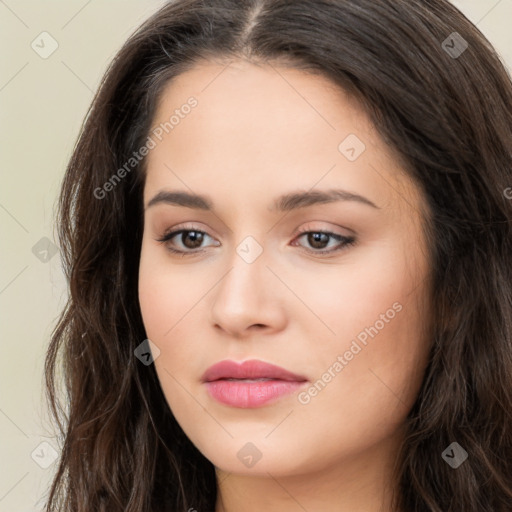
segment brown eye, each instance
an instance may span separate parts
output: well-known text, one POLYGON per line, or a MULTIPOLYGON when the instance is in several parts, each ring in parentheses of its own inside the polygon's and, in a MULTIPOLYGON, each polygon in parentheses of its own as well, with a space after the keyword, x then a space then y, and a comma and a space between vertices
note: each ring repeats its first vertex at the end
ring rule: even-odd
POLYGON ((321 232, 317 233, 307 233, 307 240, 308 242, 313 248, 318 249, 322 249, 324 248, 326 244, 328 244, 330 237, 328 234, 321 232))
MULTIPOLYGON (((196 229, 181 229, 166 233, 160 238, 156 240, 166 245, 168 250, 171 252, 179 254, 183 256, 200 252, 203 250, 202 245, 205 240, 205 237, 212 238, 206 233, 196 229)), ((220 245, 218 242, 212 245, 220 245)))
POLYGON ((335 253, 355 244, 355 237, 346 237, 342 235, 325 231, 303 231, 296 239, 305 239, 307 243, 312 249, 305 249, 314 254, 324 254, 335 253), (325 250, 331 240, 337 242, 333 248, 325 250))
POLYGON ((180 240, 186 248, 191 249, 195 249, 201 246, 201 244, 204 238, 204 233, 199 231, 182 231, 181 234, 180 240))

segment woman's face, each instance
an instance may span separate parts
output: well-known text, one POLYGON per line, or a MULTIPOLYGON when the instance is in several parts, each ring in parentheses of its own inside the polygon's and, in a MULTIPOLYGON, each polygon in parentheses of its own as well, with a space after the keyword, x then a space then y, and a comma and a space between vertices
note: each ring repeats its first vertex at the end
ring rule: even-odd
POLYGON ((228 66, 204 63, 176 78, 165 90, 153 123, 144 194, 145 212, 139 283, 139 299, 147 336, 160 352, 153 363, 171 411, 188 437, 215 466, 231 473, 291 475, 333 467, 364 456, 380 457, 401 433, 400 428, 418 393, 430 346, 424 331, 428 318, 428 249, 421 230, 423 199, 357 104, 325 78, 270 65, 259 67, 238 60, 228 66), (241 362, 255 359, 278 366, 302 378, 286 383, 273 374, 266 381, 222 380, 208 384, 202 380, 207 369, 222 360, 241 362), (185 230, 164 242, 158 241, 167 233, 185 230), (277 391, 277 396, 265 402, 269 390, 277 391))

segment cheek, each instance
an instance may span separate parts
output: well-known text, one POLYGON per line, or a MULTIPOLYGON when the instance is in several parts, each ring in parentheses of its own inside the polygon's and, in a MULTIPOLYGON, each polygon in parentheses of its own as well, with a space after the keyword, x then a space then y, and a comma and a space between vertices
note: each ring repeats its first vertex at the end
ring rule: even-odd
POLYGON ((169 374, 183 381, 183 375, 194 371, 199 372, 204 365, 201 359, 204 353, 204 324, 199 319, 203 319, 206 314, 207 301, 205 296, 218 278, 206 269, 202 277, 196 272, 192 281, 190 272, 178 265, 170 266, 168 257, 161 248, 145 247, 143 243, 139 272, 139 283, 138 288, 140 309, 147 337, 160 349, 160 355, 155 361, 155 366, 163 384, 164 390, 173 386, 174 381, 169 374))
POLYGON ((168 324, 170 319, 162 313, 166 310, 170 312, 173 311, 172 305, 168 302, 172 300, 172 295, 166 292, 165 280, 158 276, 158 272, 156 268, 149 265, 145 265, 142 260, 139 272, 139 302, 146 333, 150 339, 155 338, 160 338, 165 331, 169 326, 168 324))
POLYGON ((194 336, 190 337, 186 343, 177 343, 173 341, 185 335, 181 331, 187 324, 187 312, 195 301, 189 297, 191 287, 186 285, 186 275, 176 270, 171 274, 169 270, 169 265, 162 261, 160 251, 149 248, 145 248, 143 243, 140 263, 138 291, 140 308, 147 337, 159 348, 160 352, 154 363, 155 369, 163 391, 169 406, 175 415, 188 417, 194 405, 179 383, 185 383, 182 372, 197 365, 197 353, 198 347, 194 345, 194 341, 201 338, 194 336))
POLYGON ((343 314, 333 315, 331 319, 337 335, 319 341, 315 351, 313 379, 310 387, 299 398, 299 410, 302 422, 309 422, 311 433, 333 440, 342 435, 347 447, 369 446, 390 435, 403 423, 415 400, 422 382, 428 347, 427 341, 422 336, 421 324, 423 320, 414 298, 401 288, 391 287, 373 291, 371 299, 363 305, 347 303, 343 314))
POLYGON ((329 327, 330 333, 319 321, 314 323, 324 334, 315 345, 315 373, 324 397, 318 399, 318 404, 322 401, 345 402, 341 397, 353 397, 344 404, 355 413, 359 407, 365 408, 370 404, 377 412, 401 401, 411 406, 422 379, 422 372, 428 353, 429 342, 425 338, 423 328, 428 320, 428 313, 425 308, 426 302, 425 276, 426 268, 425 261, 409 251, 399 243, 390 244, 377 251, 359 252, 357 260, 349 261, 330 279, 320 276, 314 289, 304 277, 302 283, 303 296, 308 297, 308 303, 325 325, 329 327))
POLYGON ((187 305, 189 308, 197 293, 194 292, 194 286, 191 286, 190 275, 178 268, 172 269, 163 249, 145 246, 143 242, 140 261, 138 289, 140 309, 148 337, 153 336, 156 340, 163 337, 186 312, 187 305))
MULTIPOLYGON (((408 256, 407 248, 401 248, 399 241, 364 246, 348 253, 340 263, 299 269, 290 268, 282 269, 283 281, 293 283, 293 290, 314 315, 308 315, 311 323, 319 333, 338 342, 350 339, 376 323, 379 331, 388 330, 388 325, 401 323, 394 318, 407 316, 397 310, 409 310, 409 303, 415 304, 423 278, 423 267, 420 261, 413 263, 414 255, 408 256)), ((298 316, 297 321, 303 321, 298 316)))

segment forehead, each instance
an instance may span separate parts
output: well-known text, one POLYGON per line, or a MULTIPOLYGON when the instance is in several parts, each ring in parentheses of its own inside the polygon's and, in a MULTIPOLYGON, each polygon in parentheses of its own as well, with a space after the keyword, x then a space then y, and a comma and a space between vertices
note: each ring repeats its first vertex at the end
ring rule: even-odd
POLYGON ((263 195, 269 195, 270 184, 278 190, 302 188, 308 190, 318 185, 364 190, 367 196, 380 197, 379 203, 392 203, 391 196, 398 186, 404 187, 403 196, 412 185, 399 173, 397 159, 390 148, 385 145, 367 116, 355 100, 325 77, 274 65, 256 65, 243 61, 213 64, 203 62, 176 77, 163 89, 152 125, 153 132, 160 127, 161 141, 155 138, 156 146, 148 155, 145 196, 167 186, 178 185, 209 191, 218 188, 257 190, 263 195), (354 146, 357 155, 347 153, 354 146), (191 97, 196 105, 190 109, 191 97))
POLYGON ((181 123, 172 130, 175 134, 182 132, 183 136, 193 133, 196 137, 221 142, 215 134, 228 133, 238 141, 247 144, 252 141, 260 147, 282 146, 282 142, 295 140, 299 135, 313 142, 327 138, 326 143, 337 146, 336 141, 347 128, 365 133, 365 138, 369 137, 372 126, 357 104, 343 90, 321 75, 308 73, 296 69, 267 64, 255 65, 242 60, 223 64, 201 63, 176 77, 163 89, 154 121, 156 125, 168 121, 171 114, 184 106, 190 97, 195 98, 198 104, 190 114, 191 121, 181 123), (278 142, 272 137, 279 133, 278 142))

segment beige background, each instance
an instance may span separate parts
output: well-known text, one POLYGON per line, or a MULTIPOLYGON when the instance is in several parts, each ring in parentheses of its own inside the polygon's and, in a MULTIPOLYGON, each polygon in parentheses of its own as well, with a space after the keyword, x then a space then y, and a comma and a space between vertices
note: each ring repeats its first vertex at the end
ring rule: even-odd
MULTIPOLYGON (((0 374, 0 512, 29 512, 42 510, 42 499, 55 466, 52 462, 51 446, 58 448, 45 408, 43 389, 43 359, 51 330, 66 297, 66 287, 60 267, 59 254, 45 253, 43 237, 54 241, 53 214, 60 183, 85 113, 107 64, 130 33, 164 2, 160 0, 90 0, 56 1, 0 0, 0 125, 1 157, 0 224, 2 232, 0 271, 1 345, 0 374), (56 51, 45 60, 30 46, 46 30, 58 44, 56 51)), ((495 46, 506 64, 512 70, 512 0, 456 0, 455 4, 479 27, 495 46)), ((50 48, 50 36, 44 36, 46 49, 50 48)))

